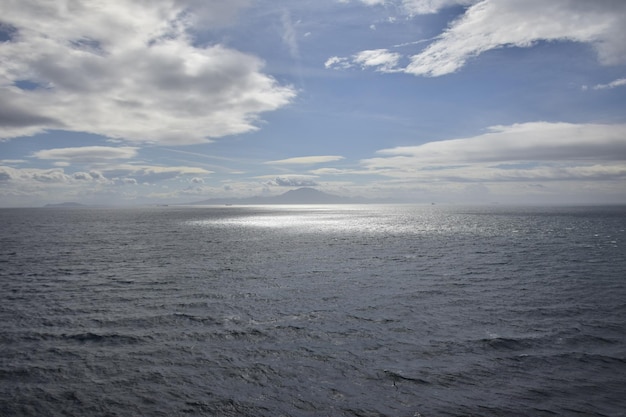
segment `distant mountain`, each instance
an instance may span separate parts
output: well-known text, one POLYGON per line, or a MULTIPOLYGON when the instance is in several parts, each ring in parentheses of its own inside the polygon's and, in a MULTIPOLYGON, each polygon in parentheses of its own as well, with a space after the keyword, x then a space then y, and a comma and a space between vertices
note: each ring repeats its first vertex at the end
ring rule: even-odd
POLYGON ((355 198, 343 197, 323 192, 313 188, 306 187, 288 191, 280 195, 271 197, 259 196, 247 198, 227 198, 211 199, 190 203, 193 205, 222 205, 226 204, 249 205, 284 204, 355 204, 373 202, 360 198, 355 198))
POLYGON ((323 192, 316 189, 307 187, 288 191, 280 195, 268 198, 273 202, 279 204, 328 204, 349 203, 350 199, 323 192))
POLYGON ((47 204, 43 207, 50 208, 66 208, 87 207, 84 205, 79 203, 73 202, 65 202, 61 203, 55 203, 47 204))

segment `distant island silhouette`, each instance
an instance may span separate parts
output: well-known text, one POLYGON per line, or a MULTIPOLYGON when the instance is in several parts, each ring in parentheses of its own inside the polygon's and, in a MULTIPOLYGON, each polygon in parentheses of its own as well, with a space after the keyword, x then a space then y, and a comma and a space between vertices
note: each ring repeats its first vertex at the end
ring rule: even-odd
POLYGON ((314 188, 304 187, 288 191, 282 194, 275 196, 257 196, 245 198, 222 198, 210 199, 189 203, 191 205, 223 205, 227 204, 246 205, 286 204, 359 204, 377 202, 374 200, 359 198, 343 197, 323 192, 314 188))
POLYGON ((73 202, 64 202, 62 203, 53 203, 47 204, 43 207, 48 208, 68 208, 77 207, 75 208, 82 207, 87 207, 84 205, 79 203, 73 202))
MULTIPOLYGON (((282 194, 274 196, 264 196, 219 198, 215 198, 186 203, 156 204, 160 207, 165 207, 171 205, 181 205, 185 206, 192 205, 283 205, 332 204, 372 204, 379 203, 381 204, 393 202, 385 199, 373 199, 361 197, 348 197, 340 196, 328 193, 309 187, 304 187, 296 189, 290 190, 282 194)), ((62 202, 45 204, 43 208, 78 208, 101 207, 72 202, 62 202)))

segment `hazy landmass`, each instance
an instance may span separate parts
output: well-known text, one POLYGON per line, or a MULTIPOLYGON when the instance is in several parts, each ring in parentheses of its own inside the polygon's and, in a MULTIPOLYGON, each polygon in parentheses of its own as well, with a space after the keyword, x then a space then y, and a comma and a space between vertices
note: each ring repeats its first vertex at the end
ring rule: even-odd
POLYGON ((306 187, 288 191, 278 196, 257 196, 246 198, 224 198, 210 199, 189 203, 192 205, 221 205, 226 204, 249 205, 282 204, 352 204, 377 203, 382 203, 385 201, 355 197, 343 197, 323 192, 313 188, 306 187))
MULTIPOLYGON (((382 199, 373 199, 361 197, 350 197, 340 196, 328 193, 309 187, 304 187, 297 189, 288 191, 282 194, 274 196, 265 196, 214 198, 194 202, 184 203, 181 205, 279 205, 283 204, 287 205, 292 204, 376 204, 390 203, 393 201, 382 199)), ((47 203, 42 207, 49 208, 70 208, 95 207, 91 205, 87 205, 76 202, 47 203)), ((167 206, 170 204, 158 204, 158 206, 167 206)))
POLYGON ((47 204, 43 207, 50 208, 61 208, 82 207, 86 207, 85 205, 75 202, 65 202, 61 203, 53 203, 47 204))

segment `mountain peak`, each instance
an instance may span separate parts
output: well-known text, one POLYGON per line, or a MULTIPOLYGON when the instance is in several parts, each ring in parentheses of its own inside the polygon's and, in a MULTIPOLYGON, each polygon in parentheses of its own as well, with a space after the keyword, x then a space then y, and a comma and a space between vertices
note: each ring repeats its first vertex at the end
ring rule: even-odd
POLYGON ((299 189, 290 190, 280 195, 272 198, 278 203, 281 204, 329 204, 341 202, 344 202, 344 198, 317 190, 317 189, 308 187, 298 188, 299 189))

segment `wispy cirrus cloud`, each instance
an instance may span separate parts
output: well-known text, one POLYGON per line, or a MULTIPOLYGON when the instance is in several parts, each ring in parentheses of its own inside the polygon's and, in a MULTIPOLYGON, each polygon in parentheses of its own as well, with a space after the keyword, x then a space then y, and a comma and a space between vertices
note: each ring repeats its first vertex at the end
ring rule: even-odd
POLYGON ((344 157, 335 155, 327 155, 323 156, 313 156, 297 157, 279 160, 269 161, 265 162, 265 164, 276 165, 308 165, 324 163, 338 161, 344 159, 344 157))
MULTIPOLYGON (((394 0, 357 0, 369 6, 382 5, 393 5, 400 8, 409 14, 428 14, 435 13, 444 8, 456 5, 466 5, 474 3, 479 0, 394 0)), ((351 0, 337 0, 341 3, 347 3, 351 0)))
POLYGON ((595 90, 599 90, 612 89, 614 88, 626 86, 626 78, 620 78, 622 79, 618 79, 606 84, 598 84, 592 87, 595 90))
POLYGON ((296 29, 293 21, 292 20, 291 15, 287 9, 284 9, 281 14, 281 22, 283 26, 282 40, 289 50, 291 57, 295 59, 298 59, 300 55, 296 29))
MULTIPOLYGON (((386 0, 359 0, 360 2, 370 6, 377 5, 381 5, 385 4, 386 0)), ((336 0, 340 3, 348 3, 351 1, 349 0, 336 0)))

